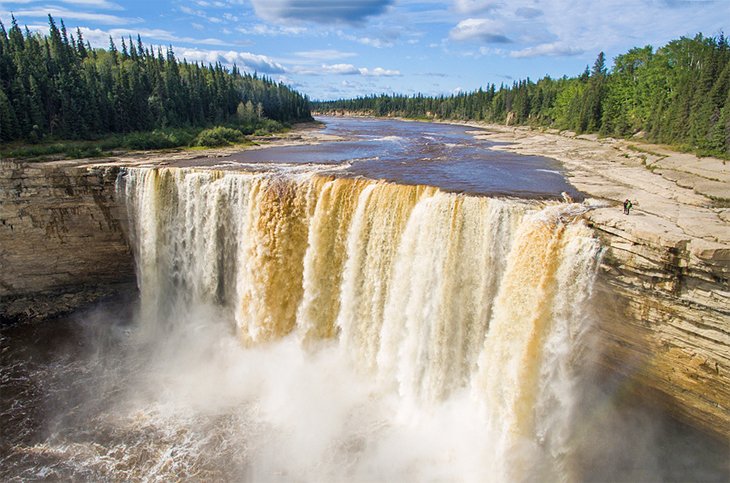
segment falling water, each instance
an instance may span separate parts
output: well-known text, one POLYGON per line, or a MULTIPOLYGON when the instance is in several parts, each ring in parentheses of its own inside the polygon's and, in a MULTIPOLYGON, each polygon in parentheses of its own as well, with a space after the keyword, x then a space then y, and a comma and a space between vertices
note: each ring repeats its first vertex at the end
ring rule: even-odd
MULTIPOLYGON (((315 383, 336 393, 344 383, 354 395, 392 412, 387 416, 350 401, 337 410, 370 414, 350 417, 367 427, 346 429, 329 427, 349 423, 345 420, 319 424, 311 437, 327 448, 338 444, 344 467, 334 472, 325 460, 283 465, 305 479, 321 477, 435 479, 522 481, 538 475, 570 481, 571 417, 574 406, 575 362, 589 318, 586 312, 599 247, 588 229, 574 219, 582 205, 508 200, 446 193, 434 188, 316 175, 252 174, 191 169, 129 168, 119 183, 129 211, 142 305, 141 316, 148 337, 165 337, 166 332, 183 331, 197 307, 215 307, 215 318, 227 320, 242 344, 237 351, 267 353, 305 360, 327 359, 327 364, 348 367, 346 373, 315 383), (460 431, 450 437, 470 440, 468 449, 455 442, 411 442, 412 461, 422 461, 436 451, 438 468, 428 473, 408 467, 373 468, 368 460, 398 440, 394 432, 418 433, 460 431), (358 443, 336 442, 340 438, 355 431, 358 443)), ((282 391, 296 393, 299 382, 286 375, 276 382, 282 391)), ((273 404, 251 387, 245 390, 257 406, 273 404)), ((332 411, 339 403, 329 401, 321 411, 332 411)), ((321 404, 320 395, 304 404, 321 404)), ((265 412, 283 410, 275 406, 262 408, 265 412)))

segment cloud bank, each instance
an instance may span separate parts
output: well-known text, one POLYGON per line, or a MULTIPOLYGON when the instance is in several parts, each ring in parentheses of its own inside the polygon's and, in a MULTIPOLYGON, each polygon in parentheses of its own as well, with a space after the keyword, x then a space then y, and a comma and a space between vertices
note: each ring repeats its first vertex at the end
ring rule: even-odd
POLYGON ((177 48, 175 51, 177 57, 184 58, 192 62, 214 63, 219 62, 225 65, 233 65, 234 63, 243 70, 269 74, 282 74, 286 72, 285 67, 267 56, 247 52, 216 50, 205 50, 193 48, 177 48))

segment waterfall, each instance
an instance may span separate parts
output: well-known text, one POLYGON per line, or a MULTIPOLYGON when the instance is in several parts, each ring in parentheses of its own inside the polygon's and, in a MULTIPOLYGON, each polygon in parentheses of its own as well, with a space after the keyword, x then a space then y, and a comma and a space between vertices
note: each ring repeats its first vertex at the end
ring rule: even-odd
POLYGON ((244 351, 293 338, 305 354, 333 345, 344 362, 397 400, 399 415, 407 417, 465 398, 475 409, 473 415, 490 466, 473 479, 524 481, 538 470, 549 479, 568 479, 571 433, 570 418, 575 402, 575 364, 589 320, 587 309, 599 247, 589 230, 575 216, 584 208, 576 204, 499 199, 441 192, 436 188, 309 174, 246 173, 200 169, 127 168, 120 178, 119 190, 127 205, 146 330, 161 336, 177 320, 176 315, 200 304, 215 305, 234 328, 244 351))

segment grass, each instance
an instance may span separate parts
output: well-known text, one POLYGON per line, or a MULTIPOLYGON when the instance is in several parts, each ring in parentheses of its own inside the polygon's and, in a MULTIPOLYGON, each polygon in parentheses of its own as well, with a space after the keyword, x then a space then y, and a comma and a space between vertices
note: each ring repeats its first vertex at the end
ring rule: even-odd
POLYGON ((267 119, 263 119, 252 122, 222 125, 206 128, 197 127, 160 129, 122 134, 114 134, 90 140, 49 140, 35 144, 25 144, 17 142, 0 145, 0 159, 19 159, 33 161, 104 157, 128 151, 203 148, 237 145, 247 145, 254 144, 246 137, 251 135, 262 136, 287 130, 289 126, 267 119))
POLYGON ((658 152, 635 145, 628 145, 627 148, 633 151, 650 155, 655 156, 661 159, 665 158, 668 156, 667 155, 659 153, 658 152))
POLYGON ((720 159, 724 161, 730 160, 730 152, 725 152, 704 148, 683 144, 675 147, 675 150, 679 151, 684 153, 693 154, 700 158, 707 157, 712 157, 720 159))

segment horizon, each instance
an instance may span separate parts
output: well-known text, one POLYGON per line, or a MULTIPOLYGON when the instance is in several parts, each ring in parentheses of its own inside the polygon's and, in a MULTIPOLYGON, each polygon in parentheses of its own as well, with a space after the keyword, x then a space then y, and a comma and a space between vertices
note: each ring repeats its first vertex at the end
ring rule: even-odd
POLYGON ((474 91, 492 84, 511 84, 515 80, 579 75, 603 50, 610 68, 615 57, 634 47, 650 45, 657 49, 671 40, 701 33, 712 38, 724 32, 723 19, 730 18, 730 2, 711 0, 698 1, 664 0, 582 2, 591 8, 570 8, 568 0, 518 0, 507 4, 494 1, 466 0, 363 0, 344 4, 331 0, 195 0, 186 4, 176 0, 150 3, 103 0, 0 0, 0 17, 8 29, 12 13, 21 27, 26 26, 32 31, 48 33, 48 13, 75 35, 77 27, 94 48, 108 48, 110 35, 119 47, 121 38, 139 34, 146 45, 172 46, 177 59, 207 64, 219 62, 229 68, 235 63, 242 71, 266 76, 288 85, 317 101, 321 101, 386 94, 439 96, 474 91))

